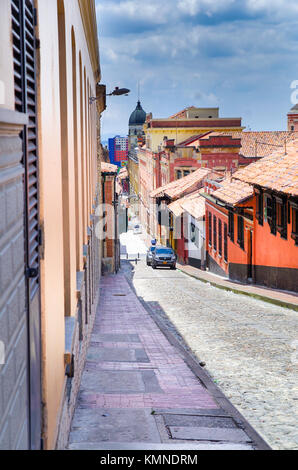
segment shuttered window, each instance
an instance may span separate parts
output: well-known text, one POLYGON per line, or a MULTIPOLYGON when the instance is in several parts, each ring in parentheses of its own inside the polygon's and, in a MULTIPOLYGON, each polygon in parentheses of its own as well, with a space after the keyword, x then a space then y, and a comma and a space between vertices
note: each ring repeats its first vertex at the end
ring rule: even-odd
POLYGON ((33 0, 11 0, 12 14, 13 55, 14 65, 15 107, 17 111, 28 114, 29 120, 28 124, 24 129, 21 136, 23 145, 23 163, 25 171, 24 181, 25 185, 25 199, 26 221, 25 225, 26 237, 26 273, 29 280, 30 297, 33 297, 38 288, 39 280, 38 276, 39 262, 39 240, 38 209, 38 161, 37 138, 37 118, 35 50, 36 48, 34 27, 35 29, 35 13, 33 0))

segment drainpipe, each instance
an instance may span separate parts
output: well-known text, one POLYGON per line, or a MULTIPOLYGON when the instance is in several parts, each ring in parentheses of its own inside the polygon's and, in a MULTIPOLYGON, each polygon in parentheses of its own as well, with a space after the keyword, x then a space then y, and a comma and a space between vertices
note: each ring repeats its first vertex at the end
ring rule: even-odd
POLYGON ((118 201, 116 195, 116 178, 114 178, 114 198, 113 202, 114 210, 114 261, 115 273, 117 273, 119 269, 118 260, 118 221, 117 217, 118 211, 118 201))

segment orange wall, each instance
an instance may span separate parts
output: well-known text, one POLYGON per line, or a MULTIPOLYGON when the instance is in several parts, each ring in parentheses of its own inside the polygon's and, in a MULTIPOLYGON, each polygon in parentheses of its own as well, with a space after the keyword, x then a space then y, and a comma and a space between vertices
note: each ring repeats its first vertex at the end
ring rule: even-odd
POLYGON ((288 223, 287 240, 281 238, 279 231, 275 235, 271 234, 269 224, 264 219, 263 226, 259 225, 254 212, 254 237, 255 241, 254 246, 254 264, 258 266, 267 266, 287 268, 298 268, 298 248, 295 244, 294 240, 291 238, 292 226, 292 211, 291 209, 290 224, 288 223))

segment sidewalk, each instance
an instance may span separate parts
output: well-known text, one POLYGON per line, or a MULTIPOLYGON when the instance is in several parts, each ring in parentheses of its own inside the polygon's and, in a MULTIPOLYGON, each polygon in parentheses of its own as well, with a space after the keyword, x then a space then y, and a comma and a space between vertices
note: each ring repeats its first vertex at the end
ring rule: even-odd
POLYGON ((268 302, 298 311, 298 296, 294 293, 290 293, 254 285, 241 284, 221 277, 209 272, 204 271, 194 267, 177 263, 177 267, 180 271, 204 282, 207 282, 216 287, 246 295, 268 302))
POLYGON ((139 300, 123 274, 106 276, 102 279, 101 298, 91 339, 69 440, 69 449, 119 450, 130 449, 241 449, 251 449, 255 447, 250 434, 237 417, 231 415, 219 405, 223 399, 222 393, 213 388, 213 393, 207 389, 188 365, 180 350, 172 345, 139 300))

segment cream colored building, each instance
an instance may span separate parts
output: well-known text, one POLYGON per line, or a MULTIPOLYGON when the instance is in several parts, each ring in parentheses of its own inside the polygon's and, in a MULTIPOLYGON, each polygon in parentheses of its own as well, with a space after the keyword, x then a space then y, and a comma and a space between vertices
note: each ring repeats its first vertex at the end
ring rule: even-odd
POLYGON ((105 108, 105 87, 98 84, 101 80, 95 9, 94 0, 0 0, 1 25, 0 36, 0 248, 0 347, 6 351, 0 366, 0 449, 49 449, 65 447, 98 298, 98 289, 100 277, 100 257, 99 242, 95 235, 97 221, 96 208, 100 200, 100 178, 97 168, 97 150, 100 128, 100 114, 105 108))

